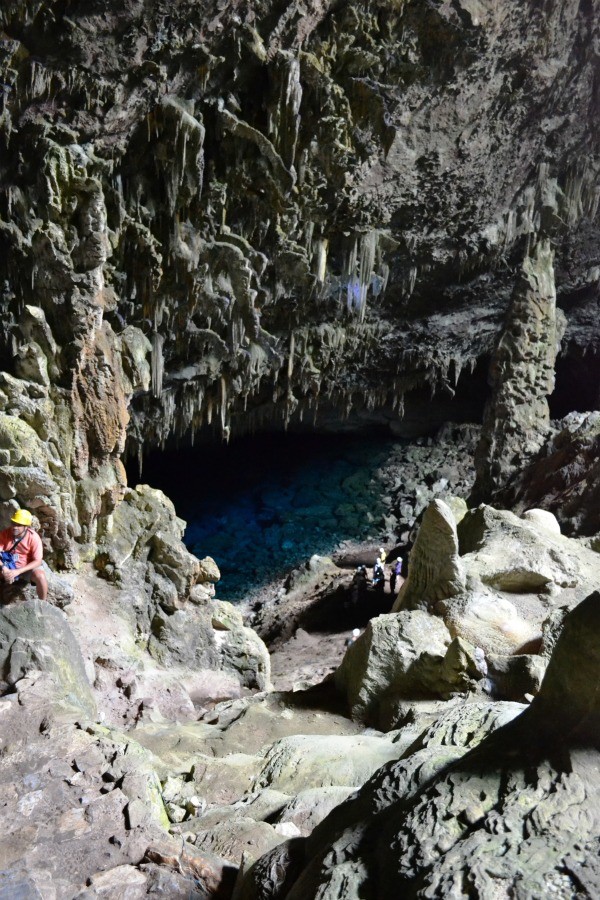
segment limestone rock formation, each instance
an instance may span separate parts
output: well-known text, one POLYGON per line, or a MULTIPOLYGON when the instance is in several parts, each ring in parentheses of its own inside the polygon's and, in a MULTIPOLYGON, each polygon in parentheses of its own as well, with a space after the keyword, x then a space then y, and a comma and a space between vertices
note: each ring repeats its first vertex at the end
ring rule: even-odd
POLYGON ((441 620, 431 618, 425 611, 415 610, 377 617, 370 622, 365 632, 348 650, 342 664, 335 674, 336 687, 344 693, 353 716, 379 724, 377 713, 379 705, 391 695, 418 697, 435 681, 451 639, 450 634, 441 620))
POLYGON ((393 607, 394 611, 405 609, 430 609, 435 603, 458 593, 464 588, 465 575, 459 556, 456 519, 448 504, 440 500, 433 500, 426 510, 410 560, 409 574, 399 591, 393 607))
POLYGON ((389 731, 402 721, 405 704, 421 700, 485 694, 515 700, 539 693, 549 654, 567 609, 572 608, 594 589, 600 574, 600 555, 581 542, 562 536, 557 521, 548 511, 533 511, 524 518, 484 505, 462 514, 458 526, 448 504, 436 499, 428 507, 409 561, 409 576, 397 596, 395 612, 372 619, 365 632, 347 651, 334 681, 354 717, 389 731))
MULTIPOLYGON (((5 0, 0 15, 0 526, 22 504, 37 514, 51 567, 70 571, 74 597, 64 611, 29 600, 0 607, 0 776, 7 820, 0 860, 7 891, 16 896, 183 896, 231 892, 231 869, 269 850, 238 890, 247 897, 382 896, 419 890, 433 897, 495 889, 535 897, 549 885, 565 897, 586 880, 586 856, 598 846, 596 653, 587 639, 598 630, 596 596, 562 619, 598 580, 598 554, 537 520, 442 505, 443 475, 393 516, 408 529, 432 497, 398 613, 375 621, 349 654, 338 679, 356 712, 397 731, 373 733, 339 713, 331 684, 305 694, 240 696, 269 687, 269 660, 263 643, 213 597, 217 565, 190 555, 182 542, 183 525, 167 498, 146 485, 128 486, 123 459, 183 437, 221 438, 263 427, 387 427, 400 437, 431 433, 446 419, 477 420, 486 391, 482 377, 511 303, 527 340, 502 337, 498 360, 518 370, 533 408, 509 406, 519 434, 496 428, 490 460, 503 460, 546 423, 545 396, 558 333, 548 249, 552 244, 556 303, 567 311, 566 350, 597 349, 598 255, 597 0, 508 3, 470 0, 250 3, 111 0, 101 4, 5 0), (521 707, 483 700, 493 689, 512 697, 541 691, 528 712, 504 728, 521 707), (537 296, 550 314, 531 322, 537 296), (387 658, 378 660, 375 636, 381 635, 387 658), (531 347, 543 321, 549 338, 531 347), (558 759, 543 753, 555 740, 558 759)), ((584 493, 578 485, 567 520, 585 529, 584 493)), ((500 377, 496 399, 499 412, 515 384, 500 377)), ((577 450, 565 482, 580 482, 577 450)), ((515 465, 492 470, 494 488, 515 465)), ((596 452, 591 431, 580 450, 596 452)))
POLYGON ((526 249, 553 241, 558 302, 569 312, 568 346, 597 346, 592 314, 597 295, 597 140, 594 100, 598 19, 593 3, 499 4, 391 2, 276 6, 269 0, 244 8, 209 0, 174 8, 162 2, 151 9, 111 0, 101 14, 85 6, 10 2, 0 12, 2 34, 0 346, 4 360, 0 389, 1 501, 25 503, 39 513, 49 548, 67 566, 89 552, 122 497, 125 482, 121 459, 126 439, 131 453, 207 427, 227 437, 232 431, 306 421, 391 424, 398 433, 428 432, 450 417, 477 418, 485 390, 481 374, 496 343, 526 249))
POLYGON ((487 506, 481 506, 465 515, 458 527, 461 556, 467 575, 466 590, 441 604, 438 609, 451 633, 460 636, 489 654, 505 655, 535 653, 540 650, 544 622, 562 607, 572 608, 596 586, 599 556, 577 541, 561 536, 554 519, 553 528, 548 528, 548 516, 522 518, 506 511, 499 511, 487 506))
POLYGON ((63 612, 37 599, 9 605, 0 610, 0 678, 3 685, 12 688, 27 676, 46 677, 50 682, 46 688, 52 695, 54 708, 74 709, 85 717, 94 717, 96 706, 86 673, 80 650, 63 612))
POLYGON ((596 412, 584 413, 572 413, 563 420, 555 423, 555 427, 537 456, 531 463, 516 474, 503 493, 503 501, 518 512, 539 504, 556 515, 565 534, 591 536, 597 534, 600 529, 598 494, 600 482, 600 414, 596 412))
POLYGON ((525 261, 520 280, 515 287, 504 330, 494 354, 491 366, 492 395, 485 409, 481 440, 475 456, 477 477, 473 492, 474 498, 489 499, 495 491, 505 486, 510 477, 539 450, 548 432, 550 420, 548 398, 554 387, 554 368, 560 340, 564 330, 564 318, 556 308, 553 260, 549 239, 537 244, 525 261))
POLYGON ((558 897, 593 896, 597 873, 594 862, 597 852, 599 721, 597 690, 600 663, 597 638, 600 627, 600 595, 595 592, 570 613, 555 650, 539 697, 521 716, 515 708, 503 719, 490 720, 487 710, 479 706, 456 707, 437 722, 403 758, 382 768, 358 793, 332 812, 308 839, 299 839, 259 860, 245 879, 242 900, 284 897, 293 900, 311 896, 390 897, 417 892, 436 897, 519 893, 523 897, 545 896, 549 889, 558 897), (471 733, 465 741, 464 727, 471 733))

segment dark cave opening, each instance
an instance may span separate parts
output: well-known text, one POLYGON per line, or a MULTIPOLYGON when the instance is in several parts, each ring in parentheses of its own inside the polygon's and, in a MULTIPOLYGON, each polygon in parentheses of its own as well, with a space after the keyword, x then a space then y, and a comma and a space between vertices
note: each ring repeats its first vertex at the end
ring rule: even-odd
MULTIPOLYGON (((397 440, 379 430, 370 435, 267 433, 243 437, 226 444, 213 444, 151 452, 146 458, 141 480, 163 490, 174 503, 177 512, 187 523, 185 543, 198 557, 212 556, 220 567, 222 578, 217 591, 221 599, 242 600, 251 589, 281 576, 316 554, 327 555, 342 541, 378 540, 386 508, 377 493, 377 471, 397 440)), ((131 484, 140 480, 135 464, 128 473, 131 484)))
POLYGON ((339 408, 321 406, 317 423, 291 421, 289 431, 277 430, 274 421, 249 435, 248 422, 232 420, 232 441, 224 443, 217 428, 205 428, 195 436, 195 446, 179 446, 172 439, 163 450, 153 450, 145 455, 141 477, 136 460, 130 458, 127 472, 130 485, 142 481, 163 490, 174 503, 177 514, 187 522, 184 542, 197 557, 213 556, 222 571, 217 593, 221 599, 241 600, 253 589, 288 573, 315 554, 329 555, 344 542, 381 542, 388 508, 381 495, 386 478, 377 476, 395 446, 431 437, 447 422, 480 422, 488 388, 486 378, 489 363, 485 358, 472 370, 464 368, 455 387, 449 385, 433 393, 424 386, 408 393, 402 418, 391 408, 355 411, 341 420, 339 408))
POLYGON ((568 352, 561 355, 557 358, 555 369, 555 388, 549 400, 551 418, 559 420, 571 412, 586 412, 600 409, 600 354, 593 351, 586 352, 579 348, 570 348, 568 352))

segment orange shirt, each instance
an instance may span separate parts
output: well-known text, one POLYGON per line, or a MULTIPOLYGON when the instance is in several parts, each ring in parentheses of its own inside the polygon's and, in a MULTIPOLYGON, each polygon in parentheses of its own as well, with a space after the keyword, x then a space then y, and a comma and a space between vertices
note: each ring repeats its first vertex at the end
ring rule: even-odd
MULTIPOLYGON (((28 527, 25 534, 13 552, 16 558, 17 568, 21 568, 36 559, 41 559, 43 554, 43 549, 41 540, 38 534, 28 527)), ((8 528, 0 533, 0 551, 7 551, 11 549, 16 540, 12 528, 8 528)))

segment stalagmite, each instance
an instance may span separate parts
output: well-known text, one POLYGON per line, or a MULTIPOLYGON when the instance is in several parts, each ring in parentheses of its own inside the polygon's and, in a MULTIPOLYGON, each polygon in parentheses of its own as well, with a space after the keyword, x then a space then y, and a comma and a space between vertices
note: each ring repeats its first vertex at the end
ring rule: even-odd
POLYGON ((227 405, 227 383, 225 378, 221 376, 220 383, 220 415, 221 427, 223 434, 227 437, 229 437, 229 433, 227 405))
POLYGON ((473 501, 489 500, 495 490, 502 488, 514 472, 539 449, 546 435, 549 424, 549 410, 547 398, 554 388, 554 368, 558 347, 564 328, 564 316, 557 310, 552 251, 548 239, 537 244, 532 255, 526 258, 515 288, 505 327, 490 366, 492 396, 485 408, 482 434, 475 458, 477 477, 473 495, 473 501))

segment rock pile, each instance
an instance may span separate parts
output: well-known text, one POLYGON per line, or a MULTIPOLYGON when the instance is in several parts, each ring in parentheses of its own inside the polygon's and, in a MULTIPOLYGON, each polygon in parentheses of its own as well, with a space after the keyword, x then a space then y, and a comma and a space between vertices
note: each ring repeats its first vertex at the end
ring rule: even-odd
POLYGON ((503 501, 518 512, 534 506, 541 505, 555 514, 565 534, 593 536, 600 530, 600 524, 598 495, 600 480, 600 412, 572 413, 560 421, 554 423, 546 442, 535 459, 516 475, 503 494, 503 501))
POLYGON ((475 478, 473 458, 480 431, 479 427, 473 424, 449 424, 445 425, 432 438, 418 439, 408 444, 397 444, 386 463, 386 470, 381 474, 386 486, 383 494, 389 498, 389 511, 385 521, 385 536, 405 545, 414 533, 413 528, 433 498, 469 497, 475 478))

